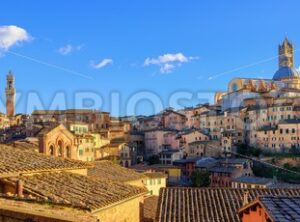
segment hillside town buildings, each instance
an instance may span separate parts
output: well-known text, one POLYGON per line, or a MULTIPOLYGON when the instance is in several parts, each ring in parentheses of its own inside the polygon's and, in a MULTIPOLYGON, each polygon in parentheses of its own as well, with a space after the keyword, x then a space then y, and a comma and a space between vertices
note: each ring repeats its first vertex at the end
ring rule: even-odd
MULTIPOLYGON (((150 221, 250 221, 258 220, 267 221, 279 221, 291 212, 279 215, 273 212, 275 200, 281 204, 278 208, 286 208, 285 203, 292 207, 298 202, 299 188, 278 182, 275 178, 264 178, 255 176, 252 163, 258 160, 245 156, 239 159, 237 150, 242 147, 259 149, 265 154, 291 154, 300 153, 300 73, 295 67, 293 44, 286 38, 278 47, 278 59, 279 67, 272 79, 235 78, 230 81, 225 92, 216 92, 214 104, 202 104, 177 110, 169 108, 151 116, 113 117, 107 112, 85 109, 47 110, 35 110, 30 114, 15 114, 15 78, 11 71, 7 74, 5 91, 6 99, 6 114, 0 112, 0 140, 4 145, 0 145, 0 218, 13 218, 21 221, 29 214, 21 209, 32 209, 29 219, 40 221, 76 221, 76 217, 83 221, 143 221, 143 208, 148 200, 153 204, 158 204, 148 209, 157 209, 153 214, 150 221), (208 188, 190 188, 197 173, 208 175, 208 188), (54 216, 54 209, 58 211, 60 216, 54 216), (153 201, 153 197, 158 198, 158 202, 153 201)), ((297 219, 299 211, 291 209, 297 213, 290 214, 297 219)))
POLYGON ((149 116, 125 117, 119 118, 110 117, 110 113, 93 110, 76 109, 58 110, 36 110, 30 115, 15 115, 14 100, 16 90, 14 86, 15 79, 11 71, 7 74, 6 99, 6 109, 7 113, 0 116, 0 122, 3 132, 0 139, 4 142, 14 141, 28 137, 34 137, 39 138, 40 152, 53 155, 88 161, 115 156, 123 166, 129 166, 154 155, 158 155, 165 150, 182 150, 184 157, 229 157, 242 144, 259 148, 267 152, 296 152, 300 150, 299 133, 299 100, 300 80, 299 71, 295 68, 294 55, 294 46, 286 38, 278 48, 279 58, 279 68, 275 73, 272 79, 257 79, 235 78, 229 82, 227 92, 217 92, 215 98, 215 104, 205 104, 194 107, 189 107, 176 111, 172 108, 168 108, 155 115, 149 116), (55 126, 65 127, 60 138, 55 136, 55 126), (58 140, 50 144, 50 134, 58 140))

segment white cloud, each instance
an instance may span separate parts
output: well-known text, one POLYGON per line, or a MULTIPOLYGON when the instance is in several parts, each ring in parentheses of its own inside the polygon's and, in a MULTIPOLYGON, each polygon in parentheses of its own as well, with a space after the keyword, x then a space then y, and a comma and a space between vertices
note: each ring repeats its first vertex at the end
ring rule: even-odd
POLYGON ((15 45, 17 45, 30 40, 30 37, 26 30, 22 28, 12 25, 8 26, 0 26, 0 49, 5 51, 9 49, 11 47, 15 45))
POLYGON ((163 73, 168 73, 172 72, 175 68, 180 66, 184 63, 190 62, 192 60, 198 59, 198 57, 187 57, 182 53, 177 53, 173 54, 169 53, 156 57, 158 58, 146 58, 144 62, 144 64, 145 66, 156 65, 160 67, 160 72, 163 73))
POLYGON ((67 45, 62 47, 58 49, 58 52, 62 55, 68 55, 75 51, 78 51, 82 49, 83 45, 74 46, 69 44, 67 45))
POLYGON ((160 69, 160 72, 164 74, 165 73, 170 73, 177 67, 175 65, 167 63, 166 63, 162 65, 160 69))
POLYGON ((100 69, 108 65, 109 65, 113 64, 113 60, 111 59, 109 59, 107 58, 102 60, 98 63, 96 63, 92 61, 91 64, 91 66, 95 69, 100 69))

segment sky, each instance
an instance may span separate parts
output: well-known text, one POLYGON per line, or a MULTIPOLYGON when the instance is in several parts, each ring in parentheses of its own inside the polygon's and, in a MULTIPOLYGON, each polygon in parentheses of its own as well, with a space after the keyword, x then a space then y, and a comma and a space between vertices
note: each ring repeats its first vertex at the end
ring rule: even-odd
POLYGON ((278 68, 277 57, 277 46, 287 36, 295 45, 296 66, 300 66, 299 58, 300 38, 299 26, 300 16, 299 10, 300 2, 296 0, 264 0, 240 1, 236 0, 216 1, 188 1, 170 0, 162 1, 154 0, 150 1, 133 0, 129 1, 113 0, 106 1, 78 0, 71 1, 63 0, 39 1, 27 0, 21 1, 11 0, 1 2, 0 25, 0 92, 1 104, 0 111, 4 112, 5 84, 6 73, 11 69, 15 76, 17 94, 16 111, 20 113, 31 113, 33 109, 93 108, 110 112, 114 115, 151 114, 171 105, 177 109, 206 102, 213 102, 214 91, 226 91, 228 82, 235 77, 271 78, 278 68))

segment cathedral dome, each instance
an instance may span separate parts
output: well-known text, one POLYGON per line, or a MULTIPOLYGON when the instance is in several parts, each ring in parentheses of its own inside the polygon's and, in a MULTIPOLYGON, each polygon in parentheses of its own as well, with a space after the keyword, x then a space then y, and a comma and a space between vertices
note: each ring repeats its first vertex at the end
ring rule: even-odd
POLYGON ((299 71, 294 67, 280 67, 278 71, 274 74, 273 79, 274 80, 279 80, 289 78, 299 78, 300 76, 299 71))

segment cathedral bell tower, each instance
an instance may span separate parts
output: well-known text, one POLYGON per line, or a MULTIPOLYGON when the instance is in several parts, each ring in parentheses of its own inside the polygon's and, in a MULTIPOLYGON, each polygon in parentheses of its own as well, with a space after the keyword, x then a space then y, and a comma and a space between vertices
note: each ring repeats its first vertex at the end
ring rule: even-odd
POLYGON ((285 39, 281 45, 280 44, 278 49, 279 57, 279 67, 294 67, 294 47, 292 43, 291 44, 287 38, 285 38, 285 39))
POLYGON ((16 91, 14 87, 14 83, 15 79, 11 71, 8 72, 6 79, 6 87, 5 91, 6 95, 6 115, 9 117, 13 117, 15 113, 15 97, 16 91))

